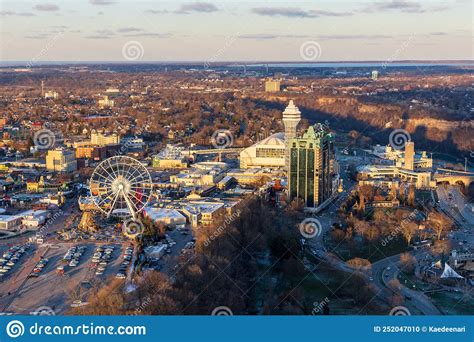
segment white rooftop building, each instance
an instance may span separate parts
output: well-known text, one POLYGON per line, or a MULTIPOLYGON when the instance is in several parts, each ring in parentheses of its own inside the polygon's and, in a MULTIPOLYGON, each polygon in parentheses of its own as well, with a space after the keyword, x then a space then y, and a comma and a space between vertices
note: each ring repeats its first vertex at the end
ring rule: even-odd
POLYGON ((22 216, 16 215, 0 215, 0 230, 10 230, 8 231, 19 229, 22 223, 22 216))
POLYGON ((400 178, 401 180, 409 182, 414 184, 417 189, 428 189, 433 188, 437 185, 431 178, 431 172, 422 172, 409 170, 392 166, 366 165, 362 165, 357 168, 358 172, 362 175, 364 179, 376 180, 400 178))
POLYGON ((182 152, 184 151, 184 147, 170 144, 167 144, 165 148, 160 151, 156 156, 157 158, 162 159, 181 159, 183 156, 182 152))
POLYGON ((183 186, 203 186, 214 185, 218 183, 225 175, 225 170, 227 169, 227 165, 224 163, 206 162, 204 163, 200 163, 194 164, 192 169, 182 171, 178 174, 170 175, 170 182, 175 184, 179 184, 183 186))
POLYGON ((34 227, 38 227, 46 222, 47 219, 49 215, 49 211, 45 210, 29 210, 18 214, 23 218, 22 220, 22 224, 26 226, 31 228, 34 227))
POLYGON ((195 201, 184 204, 182 210, 183 212, 194 227, 200 225, 198 224, 207 225, 212 224, 217 215, 225 212, 225 204, 220 202, 218 203, 216 202, 195 201))
POLYGON ((240 167, 245 169, 259 167, 266 168, 264 167, 273 168, 283 168, 285 165, 285 133, 275 133, 267 138, 243 150, 240 154, 240 167))
POLYGON ((157 223, 162 223, 167 226, 175 227, 177 225, 182 225, 186 224, 186 217, 179 212, 179 210, 154 207, 146 207, 144 210, 144 214, 148 217, 153 221, 157 223))

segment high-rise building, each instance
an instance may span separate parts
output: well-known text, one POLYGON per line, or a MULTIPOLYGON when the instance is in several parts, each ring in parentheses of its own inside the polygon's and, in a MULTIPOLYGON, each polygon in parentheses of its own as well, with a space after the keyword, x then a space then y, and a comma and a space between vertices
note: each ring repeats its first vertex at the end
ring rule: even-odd
POLYGON ((301 119, 301 113, 292 100, 291 99, 288 105, 283 113, 283 122, 285 130, 285 142, 287 146, 285 154, 285 170, 289 170, 289 153, 288 142, 292 139, 296 137, 297 133, 297 126, 301 119))
POLYGON ((410 141, 409 141, 405 143, 404 163, 404 168, 410 170, 414 170, 414 161, 415 153, 414 146, 414 142, 410 141))
POLYGON ((293 138, 288 141, 289 145, 290 159, 288 175, 288 191, 290 199, 301 198, 304 202, 305 207, 312 208, 317 207, 330 197, 333 191, 333 184, 332 180, 334 160, 334 137, 326 128, 321 125, 310 126, 301 138, 293 138))
POLYGON ((265 83, 265 92, 279 92, 280 90, 281 85, 280 81, 276 80, 267 80, 265 83))
POLYGON ((74 172, 77 168, 77 163, 74 151, 61 148, 58 148, 53 150, 49 150, 46 157, 46 168, 49 170, 59 172, 74 172))
POLYGON ((378 72, 377 70, 373 70, 371 73, 371 76, 372 80, 377 80, 378 78, 378 72))

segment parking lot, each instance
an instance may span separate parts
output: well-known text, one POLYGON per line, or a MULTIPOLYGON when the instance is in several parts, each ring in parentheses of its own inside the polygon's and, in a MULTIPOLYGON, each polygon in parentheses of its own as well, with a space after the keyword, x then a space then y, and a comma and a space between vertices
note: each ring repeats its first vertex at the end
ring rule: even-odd
POLYGON ((168 244, 167 253, 156 262, 157 269, 169 276, 173 276, 176 272, 176 269, 185 248, 190 243, 194 240, 190 227, 183 229, 176 229, 171 231, 167 233, 168 240, 173 243, 168 244))
POLYGON ((73 302, 85 302, 88 290, 92 285, 104 281, 111 276, 115 276, 119 273, 126 273, 127 268, 122 265, 124 261, 123 253, 129 245, 90 243, 72 244, 63 243, 52 245, 32 247, 32 251, 25 251, 25 262, 16 269, 12 269, 7 280, 0 282, 0 311, 6 313, 29 314, 33 313, 39 309, 45 307, 51 308, 56 315, 65 313, 73 302))
POLYGON ((15 245, 4 249, 1 254, 0 263, 0 281, 7 281, 8 278, 11 278, 15 271, 19 269, 27 258, 28 258, 27 253, 31 248, 30 244, 25 244, 21 245, 15 245))
MULTIPOLYGON (((129 283, 131 274, 130 269, 134 259, 134 250, 131 242, 118 235, 113 228, 103 230, 98 236, 85 236, 73 238, 68 241, 57 239, 48 233, 44 244, 27 242, 28 237, 17 238, 0 246, 0 314, 65 314, 73 307, 87 305, 87 297, 92 287, 99 287, 113 279, 121 279, 129 283)), ((182 229, 174 229, 167 232, 167 238, 162 242, 166 247, 163 254, 149 262, 146 266, 162 272, 173 278, 179 263, 193 255, 194 240, 191 228, 187 226, 182 229)), ((50 225, 49 230, 54 231, 62 226, 61 220, 50 225)))

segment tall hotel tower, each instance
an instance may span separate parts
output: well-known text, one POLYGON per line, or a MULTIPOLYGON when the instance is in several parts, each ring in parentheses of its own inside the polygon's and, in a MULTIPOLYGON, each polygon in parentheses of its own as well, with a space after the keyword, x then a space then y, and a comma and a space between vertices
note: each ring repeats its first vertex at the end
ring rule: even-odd
POLYGON ((316 208, 327 200, 332 195, 332 178, 334 171, 334 146, 333 148, 334 137, 329 130, 321 125, 310 126, 301 138, 294 138, 287 142, 290 152, 290 165, 288 175, 288 188, 290 199, 301 198, 304 202, 306 208, 316 208))
POLYGON ((285 130, 285 146, 286 144, 285 153, 285 170, 289 172, 290 166, 289 168, 290 155, 289 142, 296 137, 297 130, 297 126, 301 119, 301 113, 292 100, 291 99, 288 105, 283 113, 283 122, 285 130))

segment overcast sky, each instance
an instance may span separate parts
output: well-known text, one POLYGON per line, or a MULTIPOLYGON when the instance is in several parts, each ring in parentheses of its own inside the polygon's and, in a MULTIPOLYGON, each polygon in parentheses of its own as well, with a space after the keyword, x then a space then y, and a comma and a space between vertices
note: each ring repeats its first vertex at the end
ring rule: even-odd
POLYGON ((129 60, 146 61, 325 61, 401 60, 412 59, 437 60, 473 60, 472 32, 473 10, 471 0, 415 1, 408 0, 362 1, 334 0, 330 1, 198 1, 71 0, 23 1, 0 0, 1 37, 0 54, 1 61, 125 61, 129 60), (314 51, 305 52, 305 47, 314 51))

